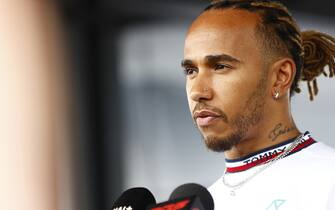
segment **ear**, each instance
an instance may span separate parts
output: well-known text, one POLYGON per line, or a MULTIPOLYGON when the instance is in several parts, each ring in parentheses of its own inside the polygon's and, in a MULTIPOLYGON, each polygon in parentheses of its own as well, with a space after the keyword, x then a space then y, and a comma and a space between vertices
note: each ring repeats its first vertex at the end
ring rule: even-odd
POLYGON ((278 60, 272 64, 272 78, 273 84, 271 89, 272 93, 271 91, 272 96, 276 99, 278 99, 282 96, 284 96, 288 95, 290 88, 295 76, 296 72, 296 66, 294 61, 290 58, 280 58, 282 59, 278 60))

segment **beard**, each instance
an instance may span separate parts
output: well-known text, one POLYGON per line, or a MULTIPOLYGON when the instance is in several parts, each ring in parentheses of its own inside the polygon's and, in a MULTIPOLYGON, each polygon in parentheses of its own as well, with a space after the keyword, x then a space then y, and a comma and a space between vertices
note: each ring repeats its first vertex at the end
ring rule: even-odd
POLYGON ((240 132, 236 131, 225 137, 220 138, 214 135, 205 137, 203 135, 202 138, 203 138, 208 149, 209 149, 216 152, 223 152, 229 150, 235 146, 235 145, 239 144, 242 138, 243 138, 243 134, 240 132))
POLYGON ((208 149, 217 152, 222 152, 227 151, 231 149, 235 146, 239 144, 245 137, 251 127, 255 126, 262 120, 264 113, 265 100, 266 92, 266 84, 267 74, 264 72, 255 90, 251 93, 246 102, 243 108, 241 113, 239 113, 229 121, 225 122, 231 125, 232 131, 227 135, 222 137, 213 135, 205 136, 201 134, 208 149))

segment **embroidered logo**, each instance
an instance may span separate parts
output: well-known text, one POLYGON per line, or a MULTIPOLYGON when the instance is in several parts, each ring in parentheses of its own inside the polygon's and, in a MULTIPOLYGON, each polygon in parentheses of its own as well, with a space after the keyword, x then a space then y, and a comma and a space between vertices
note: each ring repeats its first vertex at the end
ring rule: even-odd
POLYGON ((277 199, 273 201, 272 202, 266 209, 267 210, 279 210, 279 207, 283 205, 285 202, 286 201, 281 199, 277 199))

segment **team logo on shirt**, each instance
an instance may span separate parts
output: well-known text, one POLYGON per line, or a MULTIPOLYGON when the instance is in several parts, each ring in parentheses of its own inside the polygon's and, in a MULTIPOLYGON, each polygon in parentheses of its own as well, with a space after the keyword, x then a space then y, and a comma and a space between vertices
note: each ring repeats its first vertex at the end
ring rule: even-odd
POLYGON ((279 207, 283 205, 285 202, 286 201, 281 199, 277 199, 273 201, 272 202, 266 209, 267 210, 279 210, 279 207))

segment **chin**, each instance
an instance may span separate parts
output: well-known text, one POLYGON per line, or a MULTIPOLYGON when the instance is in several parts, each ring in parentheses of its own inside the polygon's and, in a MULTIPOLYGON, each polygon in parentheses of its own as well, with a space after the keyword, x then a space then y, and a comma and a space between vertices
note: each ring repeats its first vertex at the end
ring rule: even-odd
POLYGON ((228 135, 223 136, 211 135, 203 135, 203 138, 208 149, 209 149, 216 152, 222 152, 227 151, 231 149, 235 146, 241 142, 242 136, 237 133, 233 133, 228 135))

